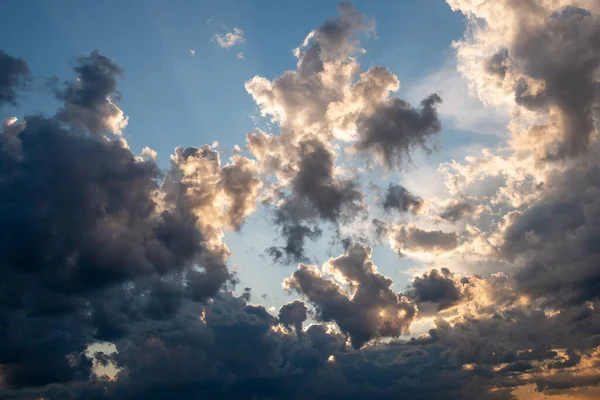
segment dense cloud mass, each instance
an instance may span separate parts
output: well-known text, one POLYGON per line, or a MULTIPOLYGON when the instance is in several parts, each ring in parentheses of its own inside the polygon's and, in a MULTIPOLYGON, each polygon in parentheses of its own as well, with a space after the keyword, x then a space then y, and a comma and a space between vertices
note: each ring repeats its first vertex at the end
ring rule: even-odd
MULTIPOLYGON (((173 399, 532 399, 550 396, 590 399, 600 397, 600 145, 598 131, 600 91, 600 7, 596 0, 446 0, 452 9, 466 16, 466 36, 454 43, 459 70, 475 95, 486 104, 511 111, 505 144, 438 167, 446 187, 443 195, 417 197, 426 191, 397 176, 416 151, 432 152, 442 128, 436 109, 442 98, 432 93, 417 108, 392 94, 400 89, 400 80, 385 66, 362 70, 360 37, 374 35, 375 23, 345 2, 338 6, 339 15, 314 28, 295 51, 297 67, 271 80, 256 75, 244 85, 273 133, 258 129, 246 135, 246 145, 227 156, 216 144, 176 147, 165 170, 158 167, 156 151, 146 148, 134 156, 123 134, 129 119, 119 107, 118 82, 125 71, 97 50, 74 61, 74 79, 53 90, 59 104, 57 114, 5 118, 0 130, 0 274, 0 398, 60 400, 173 399), (228 232, 244 234, 256 210, 266 211, 277 242, 266 250, 276 264, 300 263, 282 284, 290 299, 270 307, 253 303, 252 289, 235 287, 241 281, 229 267, 228 232), (322 263, 308 246, 330 228, 337 233, 322 263), (382 194, 373 174, 382 170, 390 176, 382 194), (382 245, 389 245, 398 254, 379 258, 382 245), (399 287, 403 274, 409 274, 407 286, 399 287), (373 171, 372 157, 382 164, 373 171)), ((0 50, 0 105, 19 106, 19 93, 31 78, 27 63, 0 50)), ((244 41, 238 28, 239 40, 224 36, 216 41, 225 48, 244 41)), ((251 273, 265 273, 258 264, 251 273)))

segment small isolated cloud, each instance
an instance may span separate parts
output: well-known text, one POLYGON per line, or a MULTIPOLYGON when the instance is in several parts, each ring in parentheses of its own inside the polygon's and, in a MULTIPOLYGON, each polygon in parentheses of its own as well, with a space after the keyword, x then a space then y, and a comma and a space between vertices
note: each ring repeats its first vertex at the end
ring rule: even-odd
POLYGON ((195 50, 191 49, 189 51, 192 56, 195 55, 195 50))
POLYGON ((214 19, 212 18, 210 18, 206 20, 206 24, 209 24, 214 23, 214 19))
POLYGON ((237 55, 237 58, 240 59, 244 59, 245 57, 244 58, 244 54, 243 52, 239 52, 237 55))
POLYGON ((213 41, 217 42, 218 45, 223 48, 230 48, 238 44, 242 44, 246 41, 243 30, 237 28, 233 28, 233 31, 222 34, 216 33, 218 34, 213 35, 212 40, 213 41))

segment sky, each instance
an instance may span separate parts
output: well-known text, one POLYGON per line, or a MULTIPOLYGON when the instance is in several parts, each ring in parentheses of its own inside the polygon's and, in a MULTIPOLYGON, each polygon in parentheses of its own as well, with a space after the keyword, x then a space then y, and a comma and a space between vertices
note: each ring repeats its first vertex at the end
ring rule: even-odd
POLYGON ((0 242, 0 399, 280 399, 383 398, 428 399, 590 399, 600 397, 599 288, 600 209, 599 154, 600 82, 600 6, 596 0, 429 0, 333 2, 147 1, 0 1, 0 58, 0 224, 5 229, 0 242))

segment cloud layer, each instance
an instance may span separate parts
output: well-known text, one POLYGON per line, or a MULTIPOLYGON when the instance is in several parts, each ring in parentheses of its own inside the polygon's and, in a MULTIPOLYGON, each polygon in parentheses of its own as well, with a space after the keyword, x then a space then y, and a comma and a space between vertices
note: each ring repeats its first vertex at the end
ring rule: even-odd
MULTIPOLYGON (((129 120, 119 105, 118 81, 124 74, 116 62, 96 51, 75 60, 72 79, 53 91, 60 104, 55 114, 5 119, 0 132, 0 225, 6 228, 0 239, 0 397, 8 399, 326 399, 337 398, 360 399, 514 399, 522 392, 595 398, 600 394, 600 285, 600 179, 598 116, 600 64, 600 7, 593 0, 545 0, 509 1, 447 0, 452 9, 465 15, 468 28, 464 38, 454 43, 459 71, 481 103, 503 108, 510 116, 505 145, 438 166, 447 197, 428 197, 401 181, 407 162, 437 150, 437 137, 444 133, 437 111, 441 96, 432 92, 416 107, 396 96, 401 82, 387 67, 362 69, 360 39, 372 35, 376 24, 347 3, 339 4, 339 15, 316 27, 295 50, 296 67, 271 80, 255 75, 244 86, 272 131, 254 130, 229 158, 214 145, 177 146, 166 169, 159 169, 154 149, 133 154, 123 134, 129 120), (251 287, 234 296, 238 279, 228 266, 231 250, 223 240, 227 231, 244 232, 246 221, 259 209, 267 214, 278 240, 264 250, 277 264, 300 264, 281 284, 294 299, 270 311, 255 301, 251 287), (407 287, 398 287, 387 273, 397 266, 372 262, 380 245, 399 252, 398 262, 412 263, 407 287), (321 263, 311 261, 310 244, 332 229, 343 250, 321 263), (373 168, 391 177, 383 192, 371 181, 373 168)), ((0 105, 18 105, 31 74, 25 61, 0 51, 0 105)), ((238 28, 212 39, 227 49, 246 40, 238 28)))

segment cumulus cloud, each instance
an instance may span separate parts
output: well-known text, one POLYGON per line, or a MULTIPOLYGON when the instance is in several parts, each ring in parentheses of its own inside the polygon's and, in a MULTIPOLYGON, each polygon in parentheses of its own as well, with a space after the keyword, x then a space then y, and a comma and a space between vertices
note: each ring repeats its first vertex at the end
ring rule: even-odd
MULTIPOLYGON (((0 192, 4 198, 0 218, 2 225, 14 227, 12 235, 5 235, 0 242, 0 277, 11 284, 2 288, 0 299, 0 317, 2 321, 0 358, 3 385, 16 388, 85 379, 92 376, 92 362, 83 352, 96 339, 114 339, 126 334, 129 319, 134 318, 128 310, 140 304, 161 304, 167 314, 175 311, 182 295, 204 300, 215 294, 229 276, 225 266, 206 262, 212 250, 207 244, 199 219, 192 211, 192 204, 182 200, 166 204, 160 170, 148 149, 143 157, 134 156, 122 138, 101 135, 109 128, 106 120, 112 110, 106 96, 115 92, 114 74, 121 70, 111 61, 95 51, 88 57, 81 58, 75 70, 80 76, 78 83, 68 86, 61 94, 66 106, 54 117, 29 117, 20 125, 13 119, 5 123, 1 133, 0 192), (28 332, 26 341, 20 332, 28 332), (197 271, 196 266, 204 268, 204 272, 197 271)), ((225 185, 238 194, 239 179, 228 176, 225 185)), ((244 206, 235 200, 231 219, 237 221, 244 206)))
POLYGON ((245 43, 246 41, 243 30, 237 28, 233 28, 233 30, 229 32, 223 33, 217 33, 213 35, 212 40, 217 43, 220 47, 228 49, 236 45, 240 45, 245 43))
POLYGON ((411 286, 405 294, 409 299, 418 304, 420 313, 422 313, 423 303, 431 303, 436 305, 436 311, 441 311, 450 307, 466 299, 461 290, 462 285, 447 268, 441 268, 440 271, 434 269, 425 273, 420 277, 416 277, 411 284, 411 286))
POLYGON ((375 110, 372 114, 359 120, 358 125, 359 139, 355 146, 356 150, 363 151, 369 149, 374 151, 380 162, 388 168, 402 167, 403 163, 409 159, 411 151, 415 148, 420 148, 431 152, 430 139, 441 130, 441 124, 438 118, 435 106, 442 101, 438 94, 432 94, 421 102, 421 109, 413 109, 407 102, 397 98, 389 99, 375 110))
POLYGON ((285 325, 294 328, 298 332, 302 332, 302 326, 303 322, 307 320, 308 314, 308 309, 304 303, 298 300, 295 300, 286 304, 285 304, 280 308, 278 317, 280 322, 285 325))
POLYGON ((285 287, 304 296, 315 306, 318 319, 324 321, 335 321, 342 331, 349 336, 353 347, 359 348, 372 338, 387 337, 396 337, 407 331, 416 313, 416 308, 407 298, 391 291, 392 280, 380 274, 371 260, 371 248, 356 244, 349 247, 344 254, 325 263, 322 269, 301 264, 298 269, 284 283, 285 287), (348 292, 342 288, 344 284, 349 286, 348 292), (330 279, 323 273, 331 275, 330 279))

